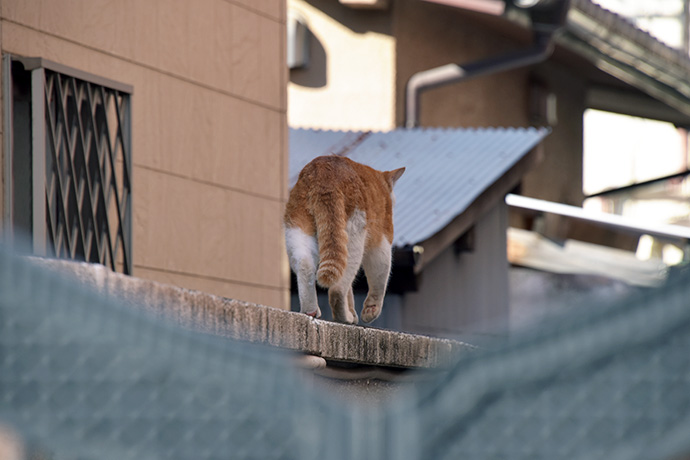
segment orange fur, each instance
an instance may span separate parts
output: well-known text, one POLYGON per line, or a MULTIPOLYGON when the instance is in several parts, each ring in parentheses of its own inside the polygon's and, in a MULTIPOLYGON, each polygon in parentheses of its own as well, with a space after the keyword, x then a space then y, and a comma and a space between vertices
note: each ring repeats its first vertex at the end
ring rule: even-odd
MULTIPOLYGON (((324 156, 315 158, 301 171, 297 182, 290 194, 286 208, 284 219, 286 229, 299 229, 308 237, 315 237, 318 248, 318 267, 315 280, 323 287, 329 288, 339 283, 350 263, 348 251, 348 224, 356 213, 366 216, 362 235, 365 235, 363 251, 359 247, 359 260, 355 262, 358 270, 363 254, 382 245, 384 238, 389 246, 393 240, 392 193, 393 186, 405 169, 382 172, 340 156, 324 156)), ((347 296, 337 291, 337 296, 347 296)))
POLYGON ((381 172, 345 157, 332 155, 317 157, 304 167, 300 174, 297 182, 290 194, 286 208, 284 222, 287 227, 299 227, 309 235, 317 235, 320 259, 318 279, 320 285, 328 287, 341 276, 347 262, 347 235, 345 231, 347 221, 356 208, 365 212, 367 235, 365 250, 380 244, 383 235, 391 243, 394 235, 392 212, 392 200, 390 196, 394 183, 403 174, 405 167, 392 171, 381 172))

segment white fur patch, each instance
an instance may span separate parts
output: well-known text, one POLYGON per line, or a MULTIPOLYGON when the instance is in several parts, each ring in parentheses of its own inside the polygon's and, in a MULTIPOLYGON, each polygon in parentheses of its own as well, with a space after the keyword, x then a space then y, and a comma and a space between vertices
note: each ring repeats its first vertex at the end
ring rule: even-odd
POLYGON ((361 265, 367 233, 366 228, 366 215, 364 211, 356 209, 348 220, 346 228, 348 236, 348 242, 347 246, 348 252, 348 260, 346 269, 340 284, 348 288, 352 283, 361 265))
POLYGON ((287 250, 290 264, 297 277, 300 303, 300 311, 313 316, 320 317, 320 312, 315 285, 315 280, 316 268, 318 264, 318 248, 315 236, 308 235, 301 229, 297 227, 285 228, 285 237, 287 250))
POLYGON ((288 255, 291 265, 295 270, 301 260, 306 259, 312 260, 315 268, 318 264, 319 257, 317 240, 315 236, 307 235, 300 227, 289 227, 285 229, 285 238, 288 255))
POLYGON ((346 229, 348 236, 348 241, 355 243, 361 241, 362 245, 364 244, 364 238, 366 235, 365 226, 366 228, 366 213, 356 208, 347 223, 346 229))
POLYGON ((387 285, 390 273, 391 261, 391 243, 384 237, 378 247, 373 248, 364 256, 363 265, 369 287, 369 291, 362 310, 361 317, 362 321, 369 323, 374 320, 380 315, 387 285))

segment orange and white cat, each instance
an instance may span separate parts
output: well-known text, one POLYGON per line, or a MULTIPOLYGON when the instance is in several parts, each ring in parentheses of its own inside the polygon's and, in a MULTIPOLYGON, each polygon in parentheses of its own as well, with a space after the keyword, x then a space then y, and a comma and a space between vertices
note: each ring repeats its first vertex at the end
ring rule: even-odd
POLYGON ((290 264, 297 277, 300 312, 318 318, 322 315, 317 302, 316 283, 328 290, 328 297, 334 320, 339 322, 355 324, 359 321, 354 306, 352 283, 362 265, 370 288, 361 312, 361 319, 368 324, 380 315, 390 272, 393 235, 393 187, 406 168, 382 172, 344 157, 334 155, 318 157, 305 166, 289 196, 284 217, 286 243, 290 264))

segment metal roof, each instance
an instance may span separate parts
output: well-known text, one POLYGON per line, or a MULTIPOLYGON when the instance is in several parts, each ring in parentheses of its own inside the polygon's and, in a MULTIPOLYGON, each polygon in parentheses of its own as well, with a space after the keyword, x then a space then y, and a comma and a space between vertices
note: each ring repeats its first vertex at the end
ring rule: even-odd
POLYGON ((434 235, 467 209, 470 204, 510 169, 548 134, 548 129, 522 128, 447 129, 422 128, 418 129, 399 129, 387 132, 348 132, 290 129, 290 157, 289 164, 290 188, 296 182, 299 172, 312 159, 320 155, 339 154, 379 170, 390 170, 405 166, 407 171, 395 186, 396 204, 394 209, 395 247, 421 243, 434 235))

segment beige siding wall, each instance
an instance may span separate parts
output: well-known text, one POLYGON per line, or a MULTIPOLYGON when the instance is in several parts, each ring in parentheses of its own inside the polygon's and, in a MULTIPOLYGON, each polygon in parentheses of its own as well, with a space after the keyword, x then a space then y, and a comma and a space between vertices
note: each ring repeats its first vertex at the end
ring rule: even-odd
POLYGON ((282 210, 286 197, 287 163, 285 33, 285 0, 70 0, 3 0, 0 4, 2 53, 39 57, 134 86, 132 111, 134 228, 133 255, 134 275, 287 309, 289 281, 281 227, 282 210))
POLYGON ((395 67, 395 39, 390 35, 392 18, 388 12, 356 10, 343 6, 335 0, 288 0, 288 6, 306 19, 311 37, 310 63, 306 69, 298 69, 290 71, 289 96, 289 122, 292 127, 317 128, 347 130, 388 130, 395 127, 395 67))

